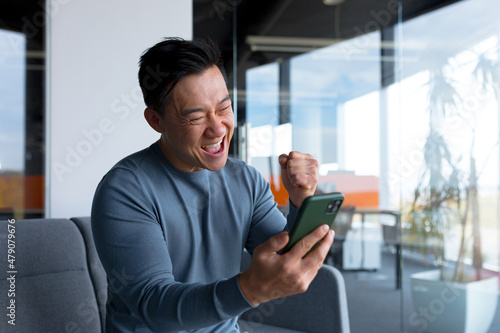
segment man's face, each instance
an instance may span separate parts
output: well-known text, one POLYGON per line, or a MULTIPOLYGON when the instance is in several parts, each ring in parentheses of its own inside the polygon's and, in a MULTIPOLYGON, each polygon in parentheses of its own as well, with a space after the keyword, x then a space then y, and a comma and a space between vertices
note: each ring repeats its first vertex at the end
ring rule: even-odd
POLYGON ((160 140, 160 146, 170 162, 179 170, 187 172, 198 171, 204 169, 215 171, 221 169, 227 161, 229 144, 233 134, 234 126, 234 121, 231 103, 223 76, 217 67, 213 66, 202 73, 189 75, 180 80, 173 89, 170 101, 164 109, 161 118, 162 126, 164 130, 160 140))

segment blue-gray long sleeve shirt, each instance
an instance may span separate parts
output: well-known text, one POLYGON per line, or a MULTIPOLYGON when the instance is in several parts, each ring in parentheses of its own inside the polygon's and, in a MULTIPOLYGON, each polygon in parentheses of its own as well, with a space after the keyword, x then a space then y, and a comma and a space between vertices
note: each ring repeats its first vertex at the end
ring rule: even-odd
POLYGON ((237 315, 252 307, 239 289, 238 280, 242 252, 245 247, 250 253, 260 244, 292 224, 298 211, 291 205, 288 223, 276 206, 269 185, 255 169, 238 160, 229 158, 225 167, 218 171, 182 172, 171 166, 156 142, 148 148, 129 156, 118 163, 104 176, 96 191, 92 209, 92 228, 98 253, 108 276, 108 299, 106 322, 106 332, 171 332, 175 331, 218 332, 238 332, 237 315))

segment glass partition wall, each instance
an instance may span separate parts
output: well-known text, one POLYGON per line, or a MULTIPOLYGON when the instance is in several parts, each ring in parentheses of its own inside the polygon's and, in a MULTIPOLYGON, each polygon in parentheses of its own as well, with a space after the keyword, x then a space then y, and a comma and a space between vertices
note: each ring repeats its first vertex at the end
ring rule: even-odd
POLYGON ((222 46, 238 123, 231 149, 233 155, 256 167, 269 182, 279 208, 286 213, 288 197, 280 181, 279 154, 295 150, 311 153, 320 163, 318 193, 342 192, 347 196, 342 211, 335 224, 337 243, 326 263, 338 267, 345 278, 352 332, 497 332, 500 328, 499 284, 500 242, 500 24, 494 15, 499 12, 500 4, 493 0, 449 1, 365 1, 361 0, 315 1, 194 1, 194 37, 210 37, 222 46))
POLYGON ((44 106, 45 72, 45 43, 44 39, 45 25, 45 1, 29 2, 8 0, 0 3, 0 220, 44 217, 45 159, 45 110, 44 106))
POLYGON ((400 154, 392 158, 399 159, 400 169, 401 207, 403 226, 403 245, 409 256, 402 256, 408 264, 403 273, 409 289, 413 307, 405 309, 406 326, 418 331, 494 332, 500 330, 500 312, 498 308, 499 224, 500 91, 500 79, 500 24, 495 14, 500 8, 498 1, 477 0, 460 2, 409 20, 402 25, 402 53, 417 61, 402 64, 402 75, 399 83, 402 108, 400 114, 401 133, 399 141, 400 154))

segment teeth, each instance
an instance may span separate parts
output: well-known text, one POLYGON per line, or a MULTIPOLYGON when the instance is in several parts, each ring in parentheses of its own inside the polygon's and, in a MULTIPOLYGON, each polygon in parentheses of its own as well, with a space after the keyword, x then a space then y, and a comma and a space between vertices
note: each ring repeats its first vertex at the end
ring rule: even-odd
POLYGON ((210 148, 219 146, 222 142, 222 138, 218 143, 214 144, 207 145, 201 146, 204 148, 210 148))

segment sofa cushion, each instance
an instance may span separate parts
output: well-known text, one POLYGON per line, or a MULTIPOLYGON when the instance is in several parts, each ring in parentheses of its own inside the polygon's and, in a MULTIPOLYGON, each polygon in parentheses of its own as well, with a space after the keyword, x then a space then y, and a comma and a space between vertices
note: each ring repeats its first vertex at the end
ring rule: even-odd
MULTIPOLYGON (((7 332, 13 331, 22 332, 100 332, 101 328, 95 295, 87 266, 86 251, 83 238, 75 224, 68 220, 58 219, 37 219, 35 220, 19 220, 14 223, 15 237, 11 240, 15 241, 15 252, 14 273, 7 273, 6 269, 0 270, 0 290, 14 289, 16 295, 12 297, 0 297, 0 307, 6 309, 11 299, 15 300, 15 327, 9 324, 7 320, 0 321, 0 332, 7 332), (10 281, 6 278, 14 276, 10 281)), ((11 263, 7 263, 8 221, 0 221, 0 256, 0 266, 6 268, 11 263)))

